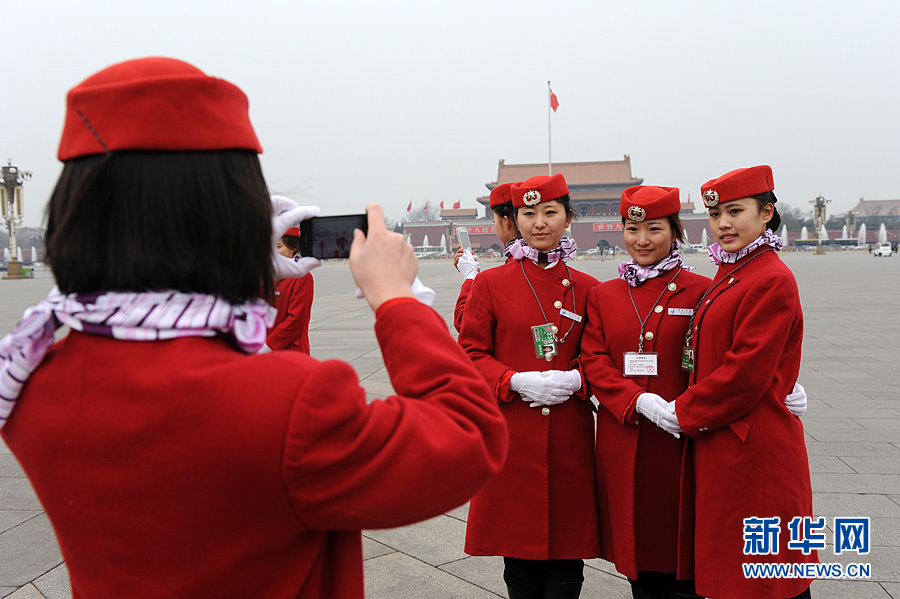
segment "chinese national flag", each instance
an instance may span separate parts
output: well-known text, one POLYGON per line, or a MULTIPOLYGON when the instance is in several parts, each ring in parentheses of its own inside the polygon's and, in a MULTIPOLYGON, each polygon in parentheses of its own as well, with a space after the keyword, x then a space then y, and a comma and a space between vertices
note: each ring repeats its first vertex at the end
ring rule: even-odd
POLYGON ((550 106, 554 112, 556 112, 558 107, 559 107, 559 102, 556 94, 552 92, 552 88, 550 91, 550 106))
POLYGON ((412 208, 412 202, 410 201, 407 208, 407 212, 410 212, 412 208))
POLYGON ((458 201, 453 204, 453 209, 460 209, 460 201, 458 201))
POLYGON ((442 200, 440 203, 440 207, 443 211, 444 207, 444 203, 442 200))

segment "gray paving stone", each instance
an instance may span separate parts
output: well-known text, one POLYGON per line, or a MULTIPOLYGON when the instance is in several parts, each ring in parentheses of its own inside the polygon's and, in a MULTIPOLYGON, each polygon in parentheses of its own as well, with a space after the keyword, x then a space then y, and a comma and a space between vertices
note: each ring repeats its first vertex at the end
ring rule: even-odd
POLYGON ((0 533, 3 533, 31 519, 41 515, 43 512, 39 510, 0 510, 0 533))
POLYGON ((816 473, 811 476, 813 491, 825 493, 871 493, 881 494, 900 493, 900 475, 886 474, 844 474, 816 473))
POLYGON ((807 451, 810 456, 815 455, 820 455, 844 457, 889 457, 900 458, 900 447, 891 443, 869 443, 837 442, 827 442, 811 441, 807 438, 807 451))
POLYGON ((364 532, 362 536, 363 546, 363 559, 365 560, 389 554, 394 552, 397 550, 386 546, 370 538, 364 532))
POLYGON ((857 581, 815 580, 811 586, 811 595, 817 599, 888 599, 891 597, 878 582, 857 581))
POLYGON ((900 474, 900 460, 888 457, 873 457, 851 456, 845 456, 840 459, 856 472, 867 474, 891 474, 896 475, 900 474))
POLYGON ((892 583, 882 582, 881 585, 885 591, 889 594, 892 599, 900 599, 900 583, 892 583))
POLYGON ((47 599, 72 599, 73 595, 70 587, 67 569, 64 563, 37 579, 33 584, 41 593, 47 599))
POLYGON ((370 538, 402 553, 414 555, 420 560, 433 566, 437 566, 465 558, 467 554, 463 552, 466 524, 458 519, 442 515, 423 522, 405 527, 383 530, 367 531, 366 535, 370 538))
POLYGON ((864 517, 881 517, 900 518, 900 505, 886 495, 872 494, 838 493, 814 492, 813 497, 813 512, 817 516, 864 517))
POLYGON ((0 563, 0 587, 24 585, 45 574, 63 562, 50 524, 45 515, 42 514, 0 534, 0 555, 4 556, 0 563))
POLYGON ((498 595, 487 590, 479 588, 441 569, 432 567, 410 556, 400 553, 394 553, 368 560, 364 564, 366 597, 418 599, 496 599, 498 595))
POLYGON ((836 473, 851 474, 857 472, 844 461, 839 458, 831 456, 810 456, 809 459, 811 474, 820 473, 836 473))

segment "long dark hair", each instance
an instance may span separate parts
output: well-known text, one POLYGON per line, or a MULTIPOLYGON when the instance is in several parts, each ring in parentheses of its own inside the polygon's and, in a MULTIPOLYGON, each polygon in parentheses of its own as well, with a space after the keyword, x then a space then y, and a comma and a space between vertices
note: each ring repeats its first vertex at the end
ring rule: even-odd
POLYGON ((271 293, 273 278, 271 262, 271 203, 256 152, 246 150, 172 152, 124 151, 79 158, 66 163, 49 202, 46 239, 47 255, 57 283, 62 293, 81 293, 105 291, 148 291, 171 290, 215 295, 236 304, 271 293))

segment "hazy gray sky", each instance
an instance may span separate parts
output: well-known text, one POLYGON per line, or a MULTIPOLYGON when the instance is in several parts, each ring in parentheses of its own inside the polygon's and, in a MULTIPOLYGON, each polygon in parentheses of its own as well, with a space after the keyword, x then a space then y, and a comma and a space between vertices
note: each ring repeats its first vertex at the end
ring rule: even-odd
POLYGON ((356 212, 372 200, 384 204, 388 218, 402 219, 408 202, 460 202, 470 208, 496 177, 499 158, 511 163, 546 162, 548 151, 547 80, 561 102, 552 119, 553 162, 632 159, 633 174, 649 184, 678 186, 699 205, 699 185, 733 168, 765 163, 772 164, 779 201, 805 209, 817 194, 832 199, 831 213, 848 209, 860 199, 900 199, 900 2, 889 0, 863 2, 766 0, 752 2, 651 0, 554 2, 469 0, 362 1, 90 1, 3 1, 0 76, 0 157, 35 173, 26 187, 26 226, 42 225, 44 206, 62 166, 55 159, 68 89, 103 67, 126 59, 154 55, 177 57, 240 86, 249 96, 252 121, 264 148, 262 162, 271 190, 321 207, 326 214, 356 212))

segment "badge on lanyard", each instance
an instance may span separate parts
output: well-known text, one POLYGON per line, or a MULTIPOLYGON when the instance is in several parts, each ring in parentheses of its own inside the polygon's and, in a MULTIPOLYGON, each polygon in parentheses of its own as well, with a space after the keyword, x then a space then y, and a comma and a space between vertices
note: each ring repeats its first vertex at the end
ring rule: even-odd
POLYGON ((535 349, 536 358, 543 358, 549 362, 552 358, 558 354, 557 345, 555 336, 554 325, 548 323, 543 325, 537 325, 532 327, 532 333, 535 349))
POLYGON ((644 353, 638 352, 624 352, 624 367, 623 372, 625 376, 658 376, 658 354, 655 352, 648 352, 644 353))
POLYGON ((694 349, 688 346, 684 346, 682 354, 682 369, 689 372, 694 372, 695 367, 694 364, 694 349))

